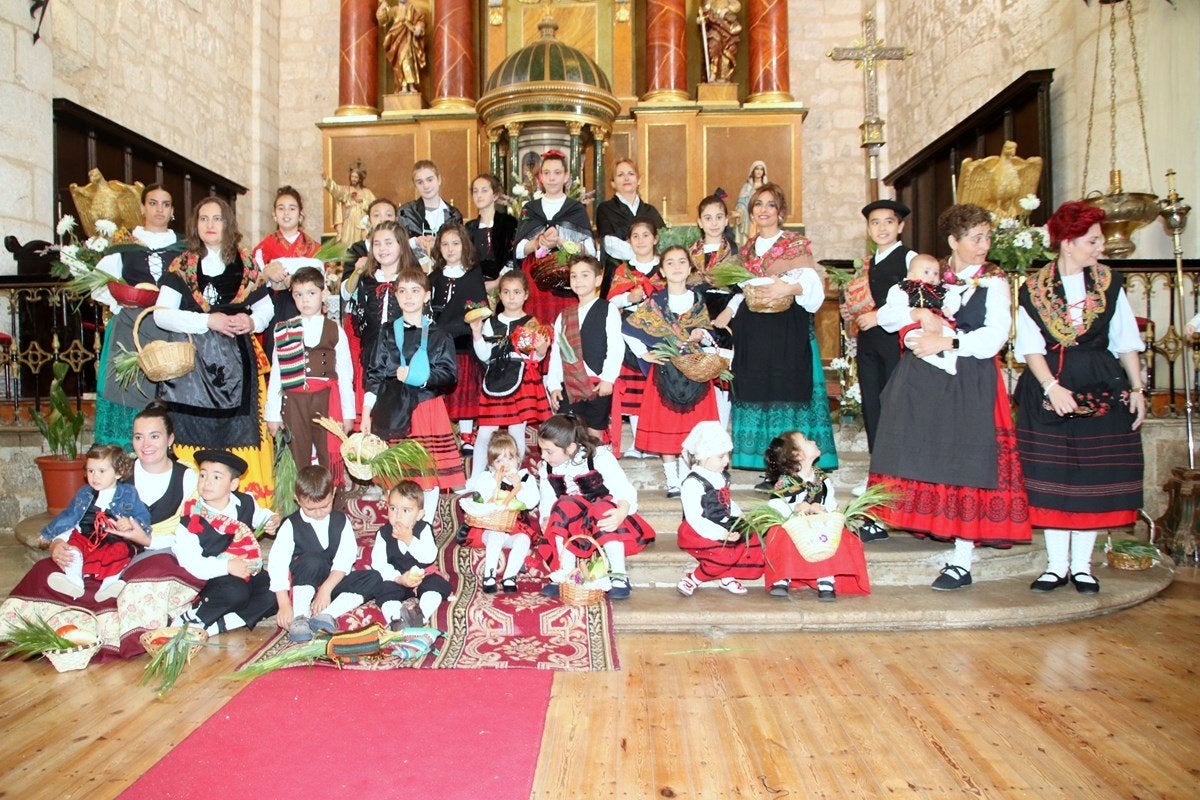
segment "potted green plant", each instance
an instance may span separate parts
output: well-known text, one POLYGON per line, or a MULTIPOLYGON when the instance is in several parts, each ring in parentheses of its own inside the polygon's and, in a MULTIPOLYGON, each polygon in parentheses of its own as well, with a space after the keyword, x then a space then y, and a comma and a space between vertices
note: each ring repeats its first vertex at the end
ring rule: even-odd
POLYGON ((84 423, 84 414, 73 406, 63 386, 69 365, 57 360, 52 366, 53 377, 48 398, 50 413, 32 412, 33 421, 44 438, 49 454, 34 458, 41 472, 49 514, 57 514, 68 506, 75 493, 85 484, 85 460, 79 457, 80 434, 84 423))

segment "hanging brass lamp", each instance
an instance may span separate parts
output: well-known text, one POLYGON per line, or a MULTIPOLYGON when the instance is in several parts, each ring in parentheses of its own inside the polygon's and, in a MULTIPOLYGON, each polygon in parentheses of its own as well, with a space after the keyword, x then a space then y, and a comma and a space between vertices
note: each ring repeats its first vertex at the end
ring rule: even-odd
POLYGON ((1125 192, 1121 172, 1116 166, 1117 118, 1117 38, 1116 5, 1124 5, 1127 13, 1133 79, 1136 90, 1147 182, 1151 180, 1151 172, 1141 76, 1131 0, 1109 0, 1108 6, 1109 78, 1109 184, 1106 192, 1087 190, 1094 118, 1097 104, 1097 77, 1099 73, 1100 37, 1098 30, 1084 162, 1082 195, 1085 201, 1105 211, 1106 221, 1101 225, 1105 238, 1104 256, 1111 258, 1129 258, 1136 248, 1131 235, 1158 217, 1158 197, 1152 192, 1125 192))

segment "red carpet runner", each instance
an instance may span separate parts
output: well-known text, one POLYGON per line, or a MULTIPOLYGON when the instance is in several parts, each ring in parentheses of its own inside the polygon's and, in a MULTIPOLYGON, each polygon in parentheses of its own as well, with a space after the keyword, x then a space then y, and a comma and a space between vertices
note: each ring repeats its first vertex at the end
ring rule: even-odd
POLYGON ((318 798, 328 800, 398 797, 437 798, 441 800, 526 800, 531 791, 553 676, 542 670, 418 670, 346 673, 331 669, 298 668, 283 670, 257 679, 225 705, 121 795, 122 800, 177 800, 229 797, 262 798, 318 798))

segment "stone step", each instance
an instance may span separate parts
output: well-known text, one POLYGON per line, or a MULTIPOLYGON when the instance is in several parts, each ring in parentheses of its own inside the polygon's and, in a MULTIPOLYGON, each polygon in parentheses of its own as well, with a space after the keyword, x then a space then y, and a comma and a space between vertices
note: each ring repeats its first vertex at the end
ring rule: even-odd
MULTIPOLYGON (((873 587, 909 586, 927 588, 949 556, 952 545, 917 538, 905 533, 893 533, 890 538, 871 542, 864 545, 869 577, 873 587)), ((626 566, 632 585, 644 587, 674 587, 684 574, 697 566, 694 558, 676 546, 675 529, 662 529, 655 543, 642 552, 628 559, 626 566)), ((1045 555, 1039 539, 1035 539, 1033 545, 1017 546, 1007 550, 978 547, 972 567, 972 578, 978 584, 1020 577, 1027 584, 1045 568, 1045 555)), ((747 585, 763 586, 763 580, 757 579, 747 585)), ((1093 562, 1099 563, 1104 559, 1098 552, 1093 562)))
POLYGON ((612 603, 615 628, 621 632, 688 632, 715 633, 757 631, 887 631, 999 627, 1044 624, 1081 619, 1117 611, 1151 599, 1170 584, 1174 573, 1173 567, 1158 565, 1146 571, 1121 571, 1098 565, 1095 572, 1102 588, 1098 594, 1084 595, 1067 586, 1046 595, 1029 591, 1029 577, 1013 577, 983 582, 953 593, 931 591, 928 587, 873 585, 870 596, 841 596, 833 603, 818 602, 814 590, 792 591, 787 598, 772 597, 760 588, 738 597, 714 586, 704 586, 691 597, 683 597, 673 588, 635 588, 629 599, 612 603))

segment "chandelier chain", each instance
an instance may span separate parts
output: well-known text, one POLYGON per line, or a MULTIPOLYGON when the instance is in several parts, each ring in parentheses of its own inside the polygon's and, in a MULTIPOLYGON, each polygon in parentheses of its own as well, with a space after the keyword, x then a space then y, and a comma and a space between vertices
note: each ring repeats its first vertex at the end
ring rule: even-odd
POLYGON ((1086 196, 1090 161, 1090 153, 1092 146, 1095 111, 1095 100, 1098 81, 1098 70, 1100 50, 1100 38, 1098 29, 1097 34, 1093 65, 1091 96, 1092 100, 1089 104, 1082 181, 1080 197, 1086 196))
POLYGON ((1132 5, 1134 0, 1127 0, 1126 6, 1136 91, 1143 143, 1149 189, 1151 194, 1156 194, 1153 187, 1153 177, 1148 142, 1143 84, 1140 71, 1139 54, 1136 37, 1132 5))

